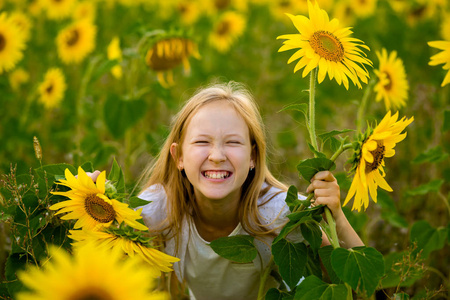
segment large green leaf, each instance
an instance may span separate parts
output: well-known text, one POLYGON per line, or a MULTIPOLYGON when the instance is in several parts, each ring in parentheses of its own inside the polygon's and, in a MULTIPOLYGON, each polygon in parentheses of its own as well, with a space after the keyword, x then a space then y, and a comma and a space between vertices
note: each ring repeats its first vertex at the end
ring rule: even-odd
POLYGON ((342 280, 347 283, 355 290, 359 289, 361 292, 365 292, 366 296, 370 297, 374 292, 381 278, 384 274, 384 262, 382 254, 372 247, 357 247, 350 249, 338 248, 333 251, 331 255, 331 264, 337 276, 342 280))
POLYGON ((436 179, 424 184, 419 186, 406 192, 406 194, 411 196, 424 195, 430 192, 438 192, 444 181, 443 179, 436 179))
POLYGON ((342 283, 342 281, 336 274, 332 267, 331 262, 331 255, 334 249, 333 246, 329 245, 327 246, 321 247, 318 252, 321 260, 328 274, 329 279, 330 278, 331 282, 337 284, 342 283))
POLYGON ((307 181, 309 182, 311 179, 317 172, 327 170, 332 170, 336 167, 335 166, 334 162, 326 158, 320 157, 322 158, 315 158, 307 159, 302 161, 297 165, 297 169, 302 177, 307 181))
POLYGON ((299 281, 304 274, 307 261, 307 249, 305 243, 297 243, 295 244, 290 242, 285 239, 281 239, 272 245, 272 253, 274 257, 274 261, 279 268, 280 274, 282 275, 283 279, 288 285, 292 290, 299 282, 299 281))
POLYGON ((247 235, 239 235, 235 236, 227 237, 222 237, 212 241, 210 244, 211 248, 220 256, 232 261, 240 263, 248 263, 253 261, 256 257, 258 253, 256 248, 253 242, 254 241, 254 237, 247 235))
POLYGON ((420 154, 415 158, 412 161, 412 163, 418 163, 416 164, 427 162, 436 163, 444 160, 448 158, 448 154, 443 151, 441 146, 437 146, 433 148, 432 148, 425 152, 420 154))
POLYGON ((265 300, 289 300, 294 299, 293 293, 292 291, 290 292, 282 291, 274 288, 270 288, 267 292, 265 296, 265 300))
POLYGON ((301 201, 298 198, 298 192, 297 188, 293 185, 291 185, 288 190, 287 193, 285 201, 289 208, 291 212, 296 206, 300 206, 301 205, 301 201))
POLYGON ((108 129, 115 138, 121 138, 129 128, 136 124, 145 114, 147 105, 145 101, 139 99, 137 100, 133 100, 125 101, 114 95, 110 95, 107 100, 104 106, 104 119, 108 129))
POLYGON ((112 166, 110 172, 108 176, 108 180, 112 181, 118 193, 125 193, 125 183, 124 176, 123 172, 121 168, 118 164, 115 158, 114 158, 112 166))
POLYGON ((417 242, 417 247, 416 252, 423 250, 422 255, 425 259, 433 251, 441 249, 444 247, 447 237, 448 233, 448 229, 445 227, 435 228, 430 225, 426 220, 422 220, 415 222, 412 226, 410 234, 410 239, 411 243, 417 242))
POLYGON ((294 300, 309 300, 313 299, 318 300, 348 300, 352 299, 352 296, 350 288, 343 284, 329 284, 324 282, 316 276, 309 276, 303 280, 297 288, 294 300))
POLYGON ((319 224, 312 216, 308 219, 301 223, 300 228, 302 233, 304 237, 309 243, 312 248, 312 249, 317 250, 319 249, 322 243, 322 232, 319 226, 319 224))

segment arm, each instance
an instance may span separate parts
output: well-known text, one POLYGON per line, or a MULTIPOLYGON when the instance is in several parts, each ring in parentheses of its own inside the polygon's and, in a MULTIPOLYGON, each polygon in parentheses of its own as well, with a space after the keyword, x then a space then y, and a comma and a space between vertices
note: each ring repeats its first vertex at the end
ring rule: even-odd
MULTIPOLYGON (((315 200, 313 205, 321 205, 319 204, 327 205, 331 212, 335 220, 337 233, 339 238, 339 242, 342 247, 349 248, 360 246, 364 246, 364 244, 350 224, 342 211, 340 199, 340 189, 336 179, 330 171, 320 171, 311 179, 311 183, 307 189, 308 193, 314 192, 315 200)), ((322 241, 322 246, 330 244, 325 234, 323 234, 322 241)))

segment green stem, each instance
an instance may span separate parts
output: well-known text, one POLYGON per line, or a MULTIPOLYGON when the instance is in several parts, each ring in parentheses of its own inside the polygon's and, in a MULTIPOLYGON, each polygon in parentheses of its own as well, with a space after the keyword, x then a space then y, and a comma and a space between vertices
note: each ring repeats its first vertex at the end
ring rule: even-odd
POLYGON ((334 249, 338 248, 340 247, 339 242, 338 236, 337 235, 336 224, 331 212, 329 208, 327 207, 325 207, 325 213, 327 220, 328 225, 330 230, 330 242, 334 249))
POLYGON ((310 77, 309 98, 309 125, 308 127, 311 143, 314 149, 318 151, 317 141, 316 137, 315 126, 315 85, 317 68, 310 72, 310 77))
POLYGON ((371 79, 366 87, 361 103, 358 110, 357 117, 357 131, 360 132, 362 131, 362 122, 365 117, 365 113, 367 109, 368 105, 368 100, 372 92, 373 88, 374 85, 376 81, 375 79, 371 79))
POLYGON ((439 192, 438 195, 443 201, 446 206, 448 210, 450 216, 450 208, 449 199, 445 197, 445 195, 441 192, 439 192))
POLYGON ((260 285, 259 287, 257 299, 260 300, 264 299, 265 295, 265 284, 267 280, 273 266, 274 262, 273 255, 272 255, 270 260, 267 266, 264 271, 261 275, 260 280, 260 285))

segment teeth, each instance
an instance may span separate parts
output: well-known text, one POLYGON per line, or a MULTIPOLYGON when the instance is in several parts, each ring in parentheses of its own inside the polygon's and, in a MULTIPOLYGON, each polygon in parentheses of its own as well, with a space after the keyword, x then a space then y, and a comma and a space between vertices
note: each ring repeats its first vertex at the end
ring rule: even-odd
POLYGON ((223 179, 229 177, 229 172, 223 171, 225 172, 220 172, 206 171, 204 174, 204 175, 206 178, 215 179, 223 179))

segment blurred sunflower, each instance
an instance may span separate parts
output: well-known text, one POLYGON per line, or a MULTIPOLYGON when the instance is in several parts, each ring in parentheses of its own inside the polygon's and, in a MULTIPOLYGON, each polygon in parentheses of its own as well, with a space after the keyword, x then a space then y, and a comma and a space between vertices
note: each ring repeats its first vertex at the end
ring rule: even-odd
POLYGON ((28 11, 31 15, 35 17, 40 16, 43 12, 45 8, 45 3, 43 3, 47 0, 31 0, 28 5, 27 7, 28 11))
POLYGON ((29 73, 22 68, 17 68, 9 74, 9 81, 11 88, 15 91, 19 90, 20 86, 23 84, 27 83, 29 80, 29 73))
POLYGON ((273 17, 277 20, 286 21, 285 14, 289 13, 293 14, 297 14, 302 12, 302 7, 304 7, 301 2, 303 1, 287 0, 276 0, 268 2, 270 12, 272 16, 273 17))
POLYGON ((355 15, 361 18, 366 18, 370 16, 374 15, 375 12, 377 7, 377 0, 350 0, 350 4, 353 11, 355 15))
POLYGON ((388 56, 386 49, 382 49, 381 54, 378 50, 376 54, 380 62, 379 70, 374 70, 379 80, 373 90, 377 93, 376 97, 376 101, 384 100, 386 110, 397 110, 406 105, 406 101, 408 97, 409 84, 407 80, 404 66, 402 60, 397 57, 396 51, 392 51, 388 56))
POLYGON ((0 16, 0 76, 4 71, 8 71, 14 68, 14 67, 23 57, 23 51, 25 47, 25 41, 24 36, 20 30, 10 19, 6 13, 1 13, 0 16))
POLYGON ((214 26, 213 30, 209 36, 209 41, 212 46, 220 52, 223 53, 227 52, 235 41, 243 34, 246 26, 246 20, 242 15, 232 11, 228 11, 223 14, 217 21, 214 26))
POLYGON ((160 84, 165 88, 174 85, 173 75, 172 70, 179 65, 183 64, 185 73, 189 73, 190 71, 189 57, 192 56, 200 60, 200 55, 197 48, 197 44, 193 41, 191 39, 179 36, 169 36, 171 35, 159 37, 148 49, 145 55, 145 59, 147 66, 157 72, 157 77, 160 84), (167 73, 167 82, 164 77, 164 73, 167 73))
POLYGON ((123 254, 119 251, 114 251, 91 244, 75 249, 73 255, 53 246, 49 250, 51 258, 40 267, 34 266, 28 266, 26 270, 18 272, 18 277, 30 291, 22 291, 17 294, 17 300, 47 300, 51 299, 66 300, 80 299, 117 300, 139 299, 146 300, 161 300, 170 298, 166 292, 156 291, 154 281, 149 279, 149 269, 142 266, 140 259, 132 258, 123 259, 123 254))
POLYGON ((141 230, 149 230, 146 226, 136 221, 142 218, 140 215, 142 209, 135 211, 129 208, 127 204, 118 201, 114 199, 109 199, 105 192, 106 171, 104 171, 99 175, 95 183, 85 172, 80 166, 78 169, 78 179, 66 168, 65 175, 66 179, 59 180, 58 184, 71 188, 71 190, 64 192, 51 192, 55 195, 61 195, 69 198, 70 200, 60 202, 55 204, 50 207, 51 210, 60 210, 55 214, 68 213, 60 218, 64 220, 78 219, 74 226, 75 229, 81 228, 92 229, 103 227, 109 227, 115 219, 119 224, 123 222, 132 227, 141 230))
POLYGON ((314 5, 308 0, 309 12, 309 19, 304 16, 300 15, 295 16, 288 14, 300 34, 291 34, 279 36, 278 39, 287 39, 278 52, 299 48, 301 49, 294 53, 288 61, 290 63, 298 59, 300 59, 294 69, 295 72, 304 67, 302 75, 304 77, 309 74, 312 70, 318 67, 318 82, 322 83, 327 73, 331 81, 334 77, 339 85, 343 83, 346 89, 348 89, 348 78, 350 78, 354 84, 361 88, 360 80, 366 84, 370 75, 364 65, 368 65, 372 66, 372 62, 364 56, 367 56, 360 48, 370 50, 361 40, 350 37, 351 32, 350 28, 340 28, 338 19, 332 19, 330 22, 326 12, 320 8, 316 1, 314 5))
POLYGON ((352 26, 356 23, 357 17, 354 10, 352 6, 351 0, 343 0, 337 2, 334 7, 333 12, 334 17, 339 20, 341 24, 345 24, 345 26, 352 26))
POLYGON ((407 12, 406 13, 407 17, 407 21, 410 26, 416 26, 418 23, 430 20, 435 17, 438 10, 437 5, 433 1, 425 0, 418 0, 414 1, 406 1, 408 4, 407 12))
POLYGON ((107 48, 107 56, 109 60, 117 60, 118 64, 113 67, 112 66, 111 72, 114 77, 118 79, 122 78, 123 73, 122 70, 120 63, 122 60, 122 52, 120 46, 120 41, 118 37, 116 35, 111 41, 107 48))
POLYGON ((364 135, 361 136, 360 141, 354 143, 354 152, 350 161, 352 164, 352 170, 355 174, 350 188, 343 205, 345 205, 355 196, 352 209, 360 211, 362 207, 367 208, 369 204, 369 193, 371 199, 377 203, 377 190, 378 186, 388 191, 393 191, 384 178, 385 176, 384 167, 385 165, 384 158, 395 156, 394 146, 406 137, 406 133, 401 133, 409 124, 413 122, 414 118, 407 119, 404 117, 398 121, 398 112, 391 116, 390 110, 380 123, 373 130, 369 128, 364 135))
POLYGON ((431 47, 439 49, 444 51, 437 54, 433 55, 430 59, 429 65, 434 66, 441 64, 444 64, 443 68, 444 70, 448 70, 446 75, 441 85, 442 87, 449 83, 450 83, 450 41, 432 41, 427 43, 431 47))
POLYGON ((247 12, 248 8, 248 0, 213 0, 215 1, 207 0, 199 0, 199 3, 205 13, 209 16, 214 17, 220 14, 230 10, 234 10, 240 12, 247 12))
POLYGON ((122 228, 114 228, 110 227, 101 231, 84 230, 70 230, 70 238, 75 241, 77 241, 71 244, 76 247, 82 247, 87 244, 94 243, 99 246, 114 249, 118 248, 123 253, 131 257, 137 256, 144 260, 148 265, 151 272, 151 277, 156 278, 160 276, 162 272, 168 272, 172 271, 172 264, 180 260, 151 247, 149 238, 142 237, 140 234, 133 231, 122 228))
POLYGON ((66 86, 65 78, 63 72, 58 68, 52 68, 47 71, 45 75, 42 83, 38 86, 38 90, 40 95, 39 101, 46 107, 44 108, 50 109, 56 107, 63 100, 65 91, 67 87, 66 86))
POLYGON ((193 24, 197 21, 201 14, 200 6, 198 2, 197 1, 187 0, 179 0, 175 8, 177 11, 182 24, 188 26, 193 24))
POLYGON ((444 13, 444 17, 441 19, 443 20, 441 25, 440 30, 441 35, 444 40, 450 41, 450 13, 444 13))
POLYGON ((28 41, 30 37, 30 33, 32 25, 31 19, 25 14, 23 12, 17 11, 10 14, 10 21, 17 26, 19 30, 23 36, 25 42, 27 42, 28 41))
POLYGON ((74 20, 77 20, 86 19, 91 22, 95 22, 94 21, 96 17, 96 9, 95 2, 84 1, 82 2, 77 2, 73 11, 73 15, 72 16, 74 20))
POLYGON ((77 0, 44 0, 43 3, 45 9, 47 13, 47 17, 52 20, 59 20, 67 18, 69 18, 72 14, 77 0))
POLYGON ((75 63, 79 63, 89 54, 94 50, 97 27, 88 20, 83 19, 76 22, 61 30, 58 35, 56 40, 58 53, 62 61, 67 64, 75 63))

